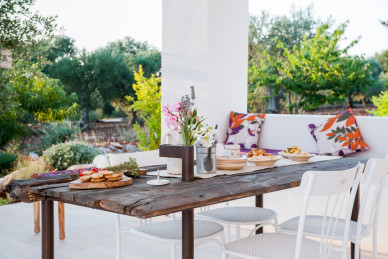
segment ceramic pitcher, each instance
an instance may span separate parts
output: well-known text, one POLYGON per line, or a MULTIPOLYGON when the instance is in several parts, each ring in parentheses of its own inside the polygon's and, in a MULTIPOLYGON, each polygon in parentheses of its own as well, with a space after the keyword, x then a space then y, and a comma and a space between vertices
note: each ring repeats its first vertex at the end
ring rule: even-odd
MULTIPOLYGON (((181 132, 177 130, 171 130, 166 134, 164 135, 163 140, 163 144, 165 144, 182 145, 183 143, 181 132)), ((182 174, 182 159, 178 158, 168 158, 167 167, 167 172, 170 174, 182 174)))

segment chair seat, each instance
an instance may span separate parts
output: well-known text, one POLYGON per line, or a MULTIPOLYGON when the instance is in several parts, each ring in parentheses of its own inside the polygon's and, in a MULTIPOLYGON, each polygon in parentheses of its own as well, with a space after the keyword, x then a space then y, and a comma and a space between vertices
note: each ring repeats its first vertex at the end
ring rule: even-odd
MULTIPOLYGON (((322 229, 323 217, 316 215, 310 215, 306 217, 304 228, 304 233, 310 236, 320 237, 322 229)), ((279 225, 281 231, 296 233, 298 228, 299 221, 299 217, 295 217, 288 220, 279 225)), ((333 237, 333 239, 339 240, 343 240, 345 225, 345 219, 339 218, 336 224, 335 231, 333 237)), ((357 222, 351 221, 350 224, 350 230, 349 241, 355 242, 356 240, 357 222)), ((369 235, 368 229, 368 225, 363 224, 361 230, 361 239, 369 235)))
MULTIPOLYGON (((138 227, 131 229, 131 232, 137 235, 146 237, 150 238, 168 240, 181 241, 182 237, 182 220, 172 220, 170 221, 165 221, 146 225, 138 227)), ((223 226, 217 223, 199 220, 194 220, 194 238, 197 239, 205 238, 219 233, 223 231, 223 226)))
MULTIPOLYGON (((296 245, 296 235, 289 234, 269 233, 265 233, 240 239, 224 245, 224 249, 229 254, 246 258, 254 258, 277 259, 293 259, 294 257, 296 245)), ((302 243, 301 258, 311 259, 312 258, 319 258, 320 243, 307 238, 304 238, 302 243)))
POLYGON ((208 211, 197 213, 196 216, 198 218, 211 221, 216 221, 221 223, 230 224, 244 224, 248 225, 253 224, 260 224, 258 223, 269 221, 273 219, 277 216, 276 212, 272 210, 258 207, 223 207, 225 208, 220 208, 208 211))

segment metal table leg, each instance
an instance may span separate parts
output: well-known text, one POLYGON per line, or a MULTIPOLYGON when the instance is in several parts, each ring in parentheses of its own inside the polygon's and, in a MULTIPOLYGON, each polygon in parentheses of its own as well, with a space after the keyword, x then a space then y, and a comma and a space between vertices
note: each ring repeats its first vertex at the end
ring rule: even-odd
MULTIPOLYGON (((255 196, 255 206, 257 207, 261 207, 262 209, 263 205, 263 195, 259 195, 255 196)), ((260 234, 263 233, 263 228, 260 228, 256 230, 256 234, 260 234)))
POLYGON ((182 212, 182 258, 187 259, 194 259, 194 214, 193 209, 188 209, 183 211, 182 212))
POLYGON ((54 257, 54 209, 53 202, 54 201, 46 199, 42 201, 42 259, 53 259, 54 257))

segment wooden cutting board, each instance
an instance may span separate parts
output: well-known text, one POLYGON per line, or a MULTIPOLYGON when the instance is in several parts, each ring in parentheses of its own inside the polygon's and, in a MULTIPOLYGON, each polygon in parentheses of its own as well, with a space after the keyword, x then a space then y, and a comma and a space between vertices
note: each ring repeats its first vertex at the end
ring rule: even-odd
POLYGON ((83 182, 79 179, 76 180, 69 183, 69 188, 76 189, 94 189, 111 188, 118 187, 127 186, 132 184, 132 178, 127 176, 123 175, 122 180, 118 181, 109 181, 93 183, 91 182, 83 182))

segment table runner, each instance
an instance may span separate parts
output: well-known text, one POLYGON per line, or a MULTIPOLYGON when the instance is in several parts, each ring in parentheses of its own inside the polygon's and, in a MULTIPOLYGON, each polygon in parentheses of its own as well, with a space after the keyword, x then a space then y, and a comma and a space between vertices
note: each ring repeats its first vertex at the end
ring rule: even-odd
MULTIPOLYGON (((231 175, 251 172, 265 169, 270 168, 286 166, 300 164, 311 163, 325 161, 339 159, 343 157, 339 156, 322 156, 318 155, 311 158, 306 162, 297 162, 287 158, 283 158, 276 162, 274 166, 257 166, 253 163, 247 162, 247 166, 241 169, 237 170, 219 170, 217 169, 216 173, 210 174, 197 174, 196 171, 197 171, 195 166, 194 173, 195 171, 194 177, 203 179, 210 178, 222 175, 231 175)), ((160 170, 160 177, 170 177, 181 178, 183 175, 176 175, 168 174, 166 170, 160 170)), ((152 171, 154 172, 148 172, 147 175, 152 175, 156 176, 158 172, 152 171)))

